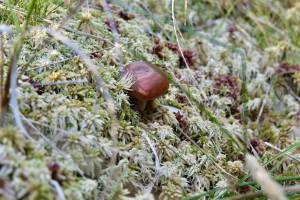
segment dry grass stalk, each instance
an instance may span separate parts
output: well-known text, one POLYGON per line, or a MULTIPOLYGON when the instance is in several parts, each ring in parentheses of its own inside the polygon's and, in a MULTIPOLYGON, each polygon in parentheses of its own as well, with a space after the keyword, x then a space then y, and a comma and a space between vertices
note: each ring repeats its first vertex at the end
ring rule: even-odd
POLYGON ((247 154, 246 157, 246 165, 255 181, 260 185, 261 185, 262 190, 266 195, 266 196, 272 200, 285 200, 287 199, 281 186, 273 180, 271 178, 268 173, 258 162, 254 156, 247 154))

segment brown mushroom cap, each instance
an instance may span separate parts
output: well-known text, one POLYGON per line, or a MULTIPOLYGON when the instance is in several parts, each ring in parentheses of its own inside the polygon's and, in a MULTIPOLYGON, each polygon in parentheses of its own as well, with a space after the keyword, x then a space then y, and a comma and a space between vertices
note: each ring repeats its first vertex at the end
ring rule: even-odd
POLYGON ((128 73, 132 75, 134 80, 134 83, 131 89, 132 89, 129 93, 129 95, 139 100, 143 100, 144 101, 148 100, 152 100, 162 95, 168 90, 169 84, 168 80, 165 74, 157 68, 149 64, 139 61, 128 64, 125 68, 124 74, 128 73))

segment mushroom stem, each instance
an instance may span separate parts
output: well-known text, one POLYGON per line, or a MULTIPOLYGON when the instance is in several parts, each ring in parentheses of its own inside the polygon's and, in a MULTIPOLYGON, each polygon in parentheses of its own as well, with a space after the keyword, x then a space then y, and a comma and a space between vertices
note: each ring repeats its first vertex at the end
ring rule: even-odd
POLYGON ((137 106, 139 111, 144 111, 146 108, 148 101, 146 100, 137 100, 137 106))
POLYGON ((147 104, 145 109, 151 112, 153 112, 153 111, 156 107, 155 100, 148 100, 147 104))

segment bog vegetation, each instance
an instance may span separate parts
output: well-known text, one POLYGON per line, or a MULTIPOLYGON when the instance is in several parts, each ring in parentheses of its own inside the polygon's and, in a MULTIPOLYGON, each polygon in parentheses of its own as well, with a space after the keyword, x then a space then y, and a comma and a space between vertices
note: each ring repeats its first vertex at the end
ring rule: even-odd
POLYGON ((145 199, 173 200, 180 199, 288 199, 298 199, 300 192, 299 177, 300 163, 300 37, 300 0, 181 0, 146 0, 88 0, 45 0, 0 0, 0 115, 1 119, 0 140, 0 199, 79 199, 108 199, 112 200, 145 199), (149 110, 136 109, 136 102, 128 94, 135 82, 131 75, 121 75, 126 65, 140 60, 156 67, 168 76, 169 88, 165 94, 155 99, 149 110))

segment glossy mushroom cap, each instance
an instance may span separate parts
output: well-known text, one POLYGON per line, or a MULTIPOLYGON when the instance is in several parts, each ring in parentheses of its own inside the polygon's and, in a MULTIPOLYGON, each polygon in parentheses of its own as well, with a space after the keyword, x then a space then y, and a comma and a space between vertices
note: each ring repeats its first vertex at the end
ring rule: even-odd
POLYGON ((128 73, 132 75, 134 80, 134 83, 131 89, 132 89, 129 93, 129 95, 139 100, 145 101, 150 100, 152 100, 160 96, 161 96, 168 90, 169 84, 167 77, 164 73, 157 68, 149 64, 139 61, 128 64, 125 68, 124 74, 128 73))

